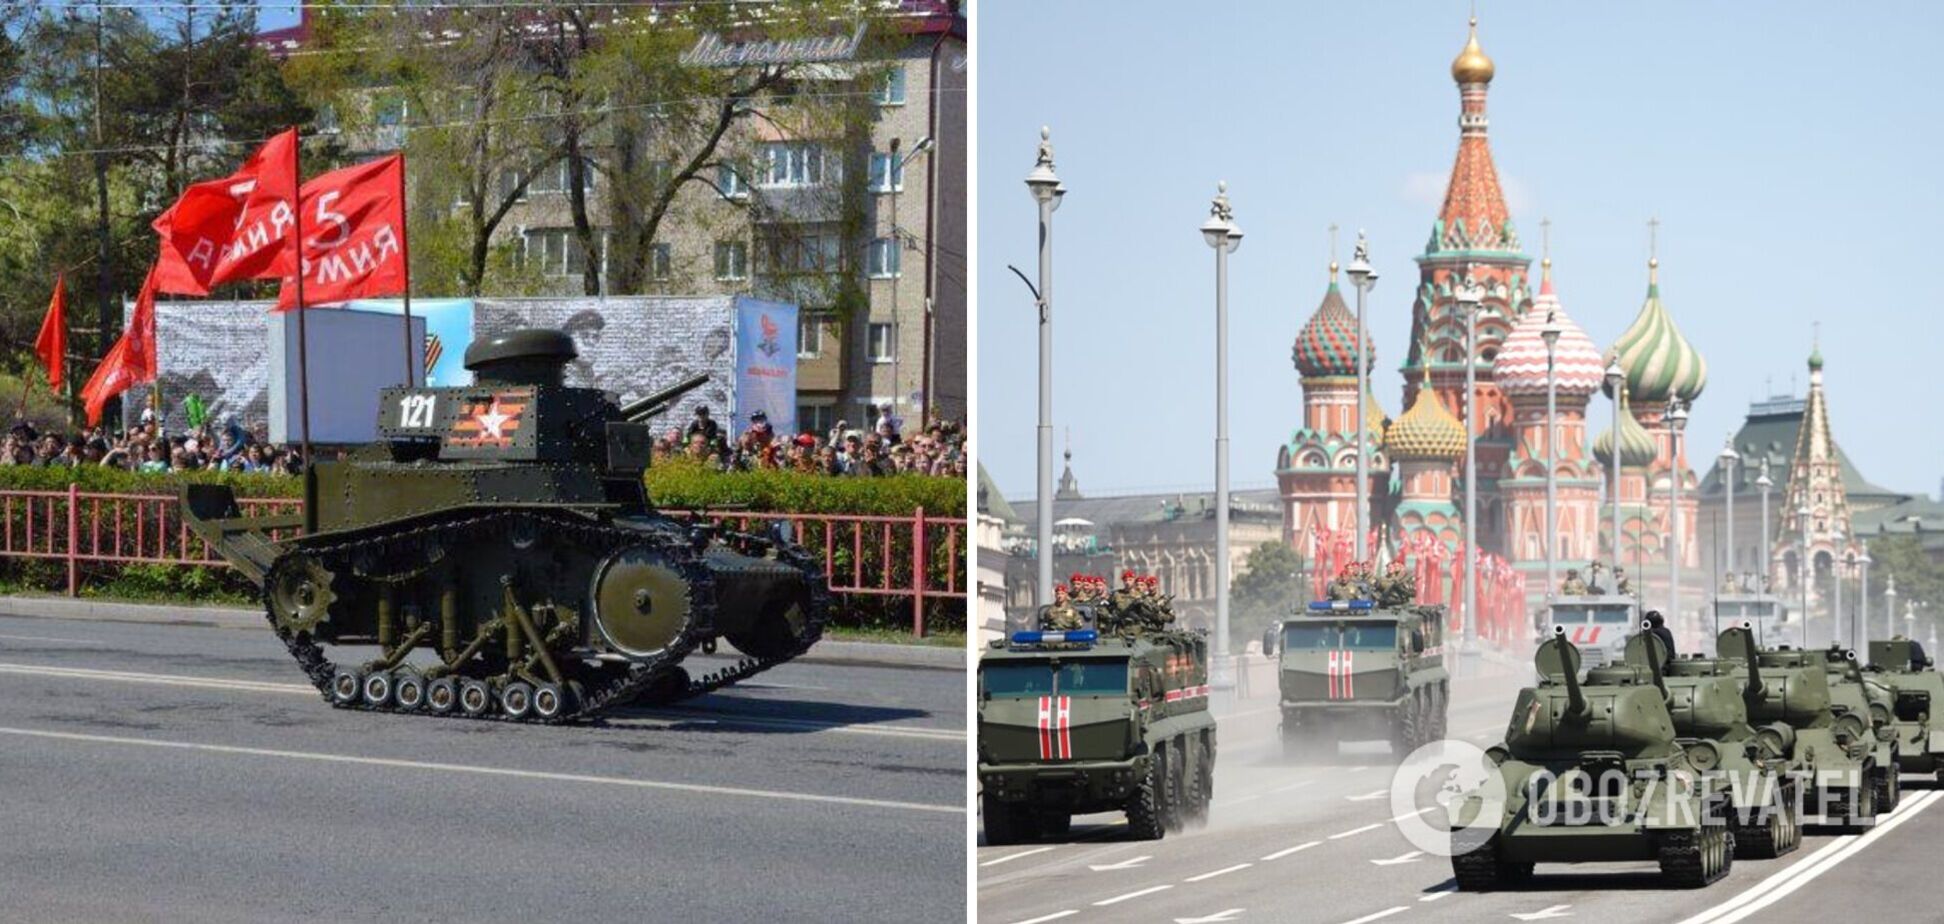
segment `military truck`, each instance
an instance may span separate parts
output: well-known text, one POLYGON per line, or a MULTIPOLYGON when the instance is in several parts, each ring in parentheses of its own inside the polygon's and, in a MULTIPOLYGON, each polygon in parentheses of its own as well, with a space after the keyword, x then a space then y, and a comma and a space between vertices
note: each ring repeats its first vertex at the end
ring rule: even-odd
POLYGON ((1849 725, 1850 719, 1860 719, 1852 740, 1868 749, 1869 759, 1865 773, 1872 794, 1874 813, 1889 813, 1900 803, 1900 750, 1892 707, 1893 693, 1887 685, 1864 672, 1853 650, 1833 645, 1824 654, 1831 694, 1831 707, 1839 722, 1849 725))
MULTIPOLYGON (((1717 778, 1725 785, 1737 859, 1769 859, 1789 853, 1800 845, 1800 829, 1796 785, 1814 774, 1804 751, 1791 749, 1792 729, 1784 723, 1751 724, 1750 703, 1760 702, 1767 692, 1759 667, 1758 649, 1752 629, 1736 626, 1720 634, 1717 651, 1741 651, 1742 659, 1710 658, 1696 654, 1667 663, 1663 680, 1677 737, 1692 764, 1717 778)), ((1624 662, 1637 667, 1650 668, 1645 632, 1629 637, 1624 662)))
POLYGON ((1588 668, 1621 661, 1628 635, 1640 623, 1639 601, 1633 596, 1614 594, 1558 596, 1548 609, 1549 623, 1541 629, 1542 643, 1561 630, 1581 653, 1588 668))
POLYGON ((577 356, 571 337, 558 330, 530 329, 476 341, 464 353, 476 384, 458 387, 401 387, 382 390, 378 404, 380 438, 341 461, 313 463, 305 472, 305 510, 293 516, 244 516, 229 486, 186 485, 181 503, 187 526, 262 590, 267 621, 323 697, 338 707, 467 717, 553 722, 589 717, 641 697, 664 702, 703 694, 795 658, 819 639, 830 599, 817 559, 781 531, 759 536, 672 517, 650 507, 643 479, 651 447, 650 419, 708 378, 700 375, 621 407, 598 389, 564 386, 562 369, 577 356), (698 681, 678 665, 692 650, 711 648, 724 637, 747 657, 698 681), (376 646, 376 656, 359 662, 333 663, 330 646, 376 646))
MULTIPOLYGON (((1799 817, 1805 823, 1829 824, 1859 830, 1871 827, 1882 808, 1877 797, 1882 786, 1882 761, 1888 757, 1865 717, 1838 703, 1838 697, 1824 651, 1782 647, 1760 650, 1751 663, 1744 645, 1718 642, 1717 658, 1739 662, 1737 677, 1751 669, 1760 673, 1759 695, 1749 695, 1750 722, 1763 726, 1760 735, 1771 736, 1776 722, 1786 725, 1791 731, 1776 742, 1789 757, 1792 767, 1811 773, 1804 795, 1812 797, 1799 817)), ((1843 697, 1861 695, 1843 691, 1843 697)))
POLYGON ((1883 687, 1887 695, 1898 745, 1898 765, 1902 773, 1932 774, 1944 783, 1944 731, 1933 722, 1932 711, 1944 705, 1944 676, 1933 670, 1933 661, 1912 641, 1899 638, 1890 640, 1872 640, 1869 644, 1869 664, 1864 676, 1883 687))
POLYGON ((1208 645, 1202 633, 1171 629, 1105 635, 1089 627, 1065 632, 1025 630, 992 642, 981 657, 978 672, 978 778, 986 843, 1001 844, 1066 835, 1073 815, 1125 811, 1133 838, 1154 839, 1205 821, 1213 792, 1213 774, 1217 752, 1216 723, 1208 708, 1208 645))
POLYGON ((1385 739, 1399 756, 1445 736, 1450 677, 1443 663, 1444 608, 1416 604, 1384 609, 1370 599, 1314 601, 1297 615, 1282 622, 1279 633, 1265 636, 1266 653, 1278 656, 1282 739, 1286 759, 1335 755, 1342 741, 1385 739))
POLYGON ((1704 754, 1679 742, 1659 666, 1666 660, 1659 639, 1648 636, 1647 667, 1622 662, 1590 669, 1582 682, 1580 652, 1561 630, 1534 653, 1539 683, 1519 692, 1504 742, 1486 751, 1491 764, 1489 785, 1464 792, 1448 804, 1454 878, 1460 891, 1490 890, 1529 879, 1537 863, 1658 861, 1665 880, 1677 887, 1700 887, 1728 875, 1735 855, 1734 833, 1726 821, 1726 798, 1703 777, 1704 754), (1492 782, 1502 785, 1502 813, 1493 813, 1492 782))
POLYGON ((1792 643, 1798 648, 1806 646, 1805 626, 1799 621, 1791 623, 1787 606, 1776 596, 1763 593, 1722 593, 1715 596, 1713 602, 1716 634, 1746 624, 1753 632, 1759 645, 1772 647, 1792 643))

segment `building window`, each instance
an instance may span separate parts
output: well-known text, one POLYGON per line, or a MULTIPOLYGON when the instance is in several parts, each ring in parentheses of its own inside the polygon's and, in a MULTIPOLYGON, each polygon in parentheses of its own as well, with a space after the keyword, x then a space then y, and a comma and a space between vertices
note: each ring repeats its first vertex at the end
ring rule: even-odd
POLYGON ((652 280, 665 281, 672 277, 672 245, 668 243, 656 243, 651 246, 650 263, 650 273, 652 280))
POLYGON ((875 152, 871 155, 869 188, 874 192, 902 191, 904 172, 900 163, 901 159, 896 152, 875 152))
POLYGON ((892 362, 895 354, 892 332, 892 325, 888 323, 870 323, 868 330, 867 356, 870 362, 879 364, 892 362))
POLYGON ((813 359, 822 355, 824 320, 820 315, 805 312, 799 315, 798 349, 797 354, 800 359, 813 359))
POLYGON ((800 274, 837 272, 841 267, 841 239, 836 229, 812 230, 810 225, 787 227, 780 232, 763 235, 758 244, 758 252, 761 263, 759 271, 766 274, 800 274))
POLYGON ((727 164, 723 164, 718 167, 717 186, 719 193, 726 198, 742 198, 748 196, 748 188, 743 179, 733 166, 727 164))
POLYGON ((747 243, 739 241, 718 241, 715 247, 715 275, 718 280, 743 280, 748 278, 748 260, 747 243))
POLYGON ((882 105, 903 105, 906 101, 906 68, 902 65, 896 65, 889 70, 879 91, 878 102, 882 105))
POLYGON ((870 245, 868 259, 868 272, 872 278, 892 278, 900 275, 900 250, 895 245, 892 239, 886 238, 873 239, 870 245))
POLYGON ((521 176, 517 170, 502 170, 498 176, 498 196, 501 201, 510 200, 517 202, 526 202, 531 185, 524 189, 520 187, 521 176))
POLYGON ((812 433, 820 436, 827 433, 836 423, 836 407, 832 404, 802 404, 797 407, 797 423, 799 432, 812 433))
POLYGON ((524 266, 544 276, 555 277, 581 277, 586 269, 587 255, 573 229, 562 228, 528 230, 524 232, 522 257, 524 266))
POLYGON ((822 144, 803 142, 766 143, 762 146, 760 163, 765 167, 759 184, 769 188, 790 188, 816 186, 838 181, 839 159, 822 144))

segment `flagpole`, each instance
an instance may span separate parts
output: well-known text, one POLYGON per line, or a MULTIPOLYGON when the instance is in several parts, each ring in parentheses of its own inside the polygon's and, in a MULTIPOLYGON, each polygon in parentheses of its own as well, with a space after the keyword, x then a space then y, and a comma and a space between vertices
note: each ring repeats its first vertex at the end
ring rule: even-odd
POLYGON ((304 293, 305 270, 302 253, 304 241, 301 200, 302 175, 301 164, 301 137, 299 133, 292 145, 293 179, 295 186, 293 209, 294 254, 296 273, 296 302, 299 356, 300 425, 305 499, 304 512, 305 533, 314 532, 316 527, 316 496, 315 463, 312 453, 308 397, 308 374, 306 304, 304 293))
POLYGON ((409 204, 406 198, 405 161, 402 147, 399 153, 398 192, 401 222, 400 235, 400 255, 404 268, 403 318, 403 331, 405 351, 405 387, 411 387, 415 384, 412 367, 414 348, 412 331, 411 292, 411 275, 409 249, 409 204))

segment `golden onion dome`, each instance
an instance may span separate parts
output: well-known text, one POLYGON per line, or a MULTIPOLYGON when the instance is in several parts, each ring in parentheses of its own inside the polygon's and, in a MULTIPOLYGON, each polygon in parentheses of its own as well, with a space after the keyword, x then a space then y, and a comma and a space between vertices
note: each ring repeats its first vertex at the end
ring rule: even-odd
POLYGON ((1384 449, 1395 459, 1457 459, 1465 453, 1466 433, 1463 425, 1439 400, 1427 383, 1420 386, 1412 407, 1400 417, 1392 421, 1384 438, 1384 449))
POLYGON ((1495 68, 1492 59, 1483 52, 1476 34, 1476 17, 1470 21, 1470 33, 1466 45, 1454 60, 1451 69, 1454 80, 1461 85, 1474 83, 1487 84, 1493 79, 1495 68))

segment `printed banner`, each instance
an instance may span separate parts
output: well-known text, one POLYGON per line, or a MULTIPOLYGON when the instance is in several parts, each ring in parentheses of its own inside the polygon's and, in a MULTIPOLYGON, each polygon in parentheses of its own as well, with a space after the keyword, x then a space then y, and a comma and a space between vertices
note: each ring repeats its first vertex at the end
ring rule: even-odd
MULTIPOLYGON (((426 332, 424 347, 424 385, 441 387, 464 386, 473 384, 472 374, 464 368, 463 357, 473 338, 474 301, 470 299, 413 299, 412 316, 424 319, 426 332)), ((360 299, 347 304, 350 309, 399 314, 403 312, 403 301, 398 299, 360 299)))
POLYGON ((798 306, 738 296, 736 300, 737 345, 735 361, 737 415, 729 429, 737 433, 747 429, 752 415, 759 412, 766 414, 774 433, 787 435, 796 433, 796 383, 798 340, 798 306))

